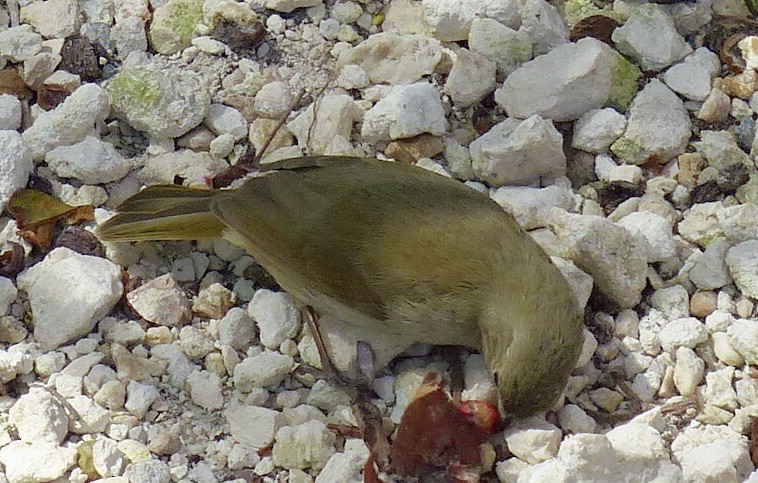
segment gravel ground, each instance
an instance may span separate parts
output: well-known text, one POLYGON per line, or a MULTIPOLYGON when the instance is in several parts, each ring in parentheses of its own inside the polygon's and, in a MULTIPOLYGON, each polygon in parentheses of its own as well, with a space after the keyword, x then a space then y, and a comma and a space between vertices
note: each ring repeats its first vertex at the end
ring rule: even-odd
MULTIPOLYGON (((758 482, 758 193, 756 117, 758 110, 758 7, 753 0, 704 0, 670 3, 519 0, 249 0, 66 0, 6 1, 0 8, 0 206, 0 224, 0 482, 74 482, 363 481, 366 461, 378 447, 365 444, 365 421, 351 409, 356 391, 301 372, 299 365, 321 367, 316 347, 293 301, 246 252, 222 240, 100 245, 87 234, 141 187, 165 182, 207 187, 216 176, 265 148, 262 163, 309 154, 366 155, 412 163, 461 181, 493 198, 535 238, 566 276, 587 315, 584 348, 563 397, 549 413, 510 423, 481 444, 481 461, 464 481, 758 482), (15 193, 27 186, 46 192, 72 206, 94 206, 94 213, 57 206, 48 210, 80 222, 53 234, 51 247, 37 226, 19 226, 15 193)), ((372 340, 380 367, 368 403, 389 435, 429 371, 463 379, 462 399, 495 402, 495 385, 480 354, 416 345, 405 351, 394 341, 372 340)), ((358 332, 343 333, 338 323, 325 317, 320 323, 338 370, 356 372, 358 332)), ((378 474, 384 481, 403 481, 389 466, 378 474)))

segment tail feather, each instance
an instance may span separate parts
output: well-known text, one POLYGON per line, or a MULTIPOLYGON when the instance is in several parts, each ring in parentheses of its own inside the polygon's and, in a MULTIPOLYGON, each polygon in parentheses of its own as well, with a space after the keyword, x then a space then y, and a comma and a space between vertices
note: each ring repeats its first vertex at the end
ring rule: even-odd
POLYGON ((96 234, 102 241, 190 240, 219 237, 225 225, 212 213, 210 207, 212 200, 223 192, 219 190, 201 190, 175 186, 151 186, 127 200, 117 208, 118 214, 108 220, 97 228, 96 234))

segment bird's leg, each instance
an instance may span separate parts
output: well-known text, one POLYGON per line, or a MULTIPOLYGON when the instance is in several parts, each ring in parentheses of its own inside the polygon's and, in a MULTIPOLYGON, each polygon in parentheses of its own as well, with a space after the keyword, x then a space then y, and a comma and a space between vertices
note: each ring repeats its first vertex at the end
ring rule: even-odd
POLYGON ((311 367, 300 366, 300 371, 308 372, 338 385, 347 386, 357 386, 361 392, 371 393, 370 386, 374 378, 375 372, 375 357, 372 349, 368 343, 361 341, 357 341, 357 375, 356 380, 352 380, 337 370, 329 354, 320 331, 313 308, 306 305, 301 312, 307 326, 314 340, 321 361, 322 369, 318 371, 311 367))
POLYGON ((319 329, 314 312, 312 307, 306 305, 302 310, 302 315, 315 342, 321 362, 322 368, 325 372, 332 374, 337 374, 337 371, 328 353, 319 329))

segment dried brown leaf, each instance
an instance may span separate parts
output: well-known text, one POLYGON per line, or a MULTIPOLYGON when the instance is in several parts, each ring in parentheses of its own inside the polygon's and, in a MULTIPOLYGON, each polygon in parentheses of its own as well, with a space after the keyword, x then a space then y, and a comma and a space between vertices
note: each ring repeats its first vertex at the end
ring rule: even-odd
POLYGON ((19 235, 41 249, 46 250, 51 245, 53 230, 57 221, 63 219, 69 224, 74 224, 94 219, 94 209, 91 205, 71 206, 50 195, 37 190, 25 189, 13 194, 7 205, 6 210, 16 221, 19 229, 19 235))

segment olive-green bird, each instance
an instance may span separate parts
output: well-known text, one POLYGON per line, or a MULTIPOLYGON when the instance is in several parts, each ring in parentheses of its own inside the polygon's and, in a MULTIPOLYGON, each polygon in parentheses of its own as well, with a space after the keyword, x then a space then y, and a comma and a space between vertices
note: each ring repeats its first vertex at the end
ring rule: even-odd
POLYGON ((564 277, 538 245, 494 201, 459 182, 416 167, 374 159, 320 156, 286 160, 264 176, 250 179, 236 190, 198 190, 174 186, 151 186, 125 201, 114 216, 96 230, 102 241, 182 240, 221 237, 247 250, 294 298, 344 322, 345 327, 367 327, 403 341, 467 346, 481 350, 495 376, 500 396, 500 407, 504 417, 520 417, 549 409, 560 395, 580 353, 582 342, 582 313, 564 277))

